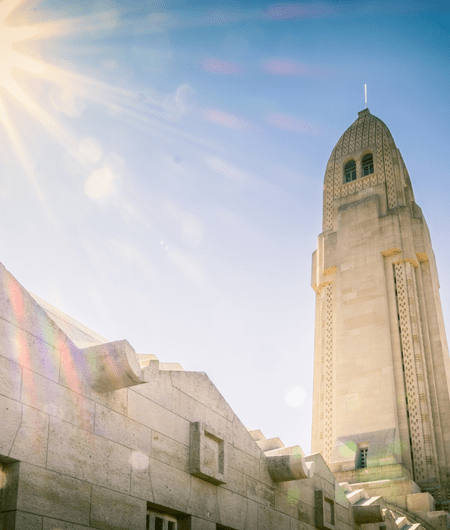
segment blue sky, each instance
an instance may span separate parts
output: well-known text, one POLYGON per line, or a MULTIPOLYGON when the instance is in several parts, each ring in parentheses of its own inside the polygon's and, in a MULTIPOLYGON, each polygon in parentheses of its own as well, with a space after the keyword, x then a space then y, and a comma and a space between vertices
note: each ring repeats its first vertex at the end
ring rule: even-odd
POLYGON ((409 170, 417 201, 427 217, 437 258, 445 317, 449 323, 450 299, 448 232, 449 225, 449 86, 450 19, 448 10, 436 2, 330 2, 305 4, 265 2, 87 2, 1 0, 0 5, 0 209, 0 260, 24 286, 111 340, 126 338, 139 353, 155 353, 161 360, 178 362, 187 370, 205 370, 246 426, 310 450, 312 376, 315 294, 310 286, 311 255, 321 228, 323 173, 335 143, 364 107, 364 83, 368 88, 368 108, 389 126, 409 170))

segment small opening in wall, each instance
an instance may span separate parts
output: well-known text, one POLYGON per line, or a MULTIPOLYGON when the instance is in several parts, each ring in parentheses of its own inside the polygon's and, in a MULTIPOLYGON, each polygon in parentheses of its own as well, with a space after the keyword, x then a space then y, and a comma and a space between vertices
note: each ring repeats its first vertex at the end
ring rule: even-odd
POLYGON ((356 469, 360 469, 367 468, 368 450, 368 444, 366 443, 364 444, 360 444, 356 455, 356 469))

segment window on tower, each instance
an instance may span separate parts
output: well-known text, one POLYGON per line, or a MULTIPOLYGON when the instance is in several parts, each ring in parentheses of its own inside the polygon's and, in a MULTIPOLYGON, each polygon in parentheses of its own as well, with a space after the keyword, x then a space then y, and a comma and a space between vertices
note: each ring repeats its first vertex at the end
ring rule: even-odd
POLYGON ((357 452, 356 457, 356 469, 360 469, 368 467, 367 466, 368 448, 368 444, 364 444, 363 446, 360 445, 357 452))
POLYGON ((366 176, 371 174, 375 172, 374 171, 373 157, 372 153, 368 153, 363 157, 362 162, 362 172, 363 176, 366 176))
POLYGON ((355 160, 351 160, 345 165, 344 172, 344 182, 347 183, 356 180, 356 164, 355 160))

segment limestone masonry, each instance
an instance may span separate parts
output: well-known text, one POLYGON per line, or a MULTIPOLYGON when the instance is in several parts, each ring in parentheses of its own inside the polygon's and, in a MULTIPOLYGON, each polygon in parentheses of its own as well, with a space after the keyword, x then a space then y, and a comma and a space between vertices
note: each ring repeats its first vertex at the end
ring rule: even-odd
POLYGON ((447 461, 450 457, 449 360, 439 299, 437 273, 427 228, 419 207, 415 203, 407 170, 385 124, 365 110, 339 140, 327 166, 324 191, 324 225, 313 264, 313 286, 317 293, 313 436, 313 455, 305 455, 299 446, 286 447, 279 438, 266 439, 260 431, 247 431, 205 373, 184 371, 178 364, 161 362, 152 354, 137 354, 126 340, 110 342, 26 290, 0 263, 0 530, 284 530, 446 530, 449 526, 447 461))

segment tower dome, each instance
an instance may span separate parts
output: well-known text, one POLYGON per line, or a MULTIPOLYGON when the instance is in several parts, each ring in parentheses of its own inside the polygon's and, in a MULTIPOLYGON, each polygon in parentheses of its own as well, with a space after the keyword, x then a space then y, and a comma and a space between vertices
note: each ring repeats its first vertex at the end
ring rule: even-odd
POLYGON ((330 156, 325 173, 324 186, 323 231, 332 229, 337 208, 343 203, 339 199, 349 197, 362 191, 380 186, 378 191, 384 211, 391 210, 399 206, 404 206, 414 200, 411 184, 407 170, 401 155, 388 128, 383 121, 370 113, 369 109, 358 112, 358 117, 339 139, 330 156))

